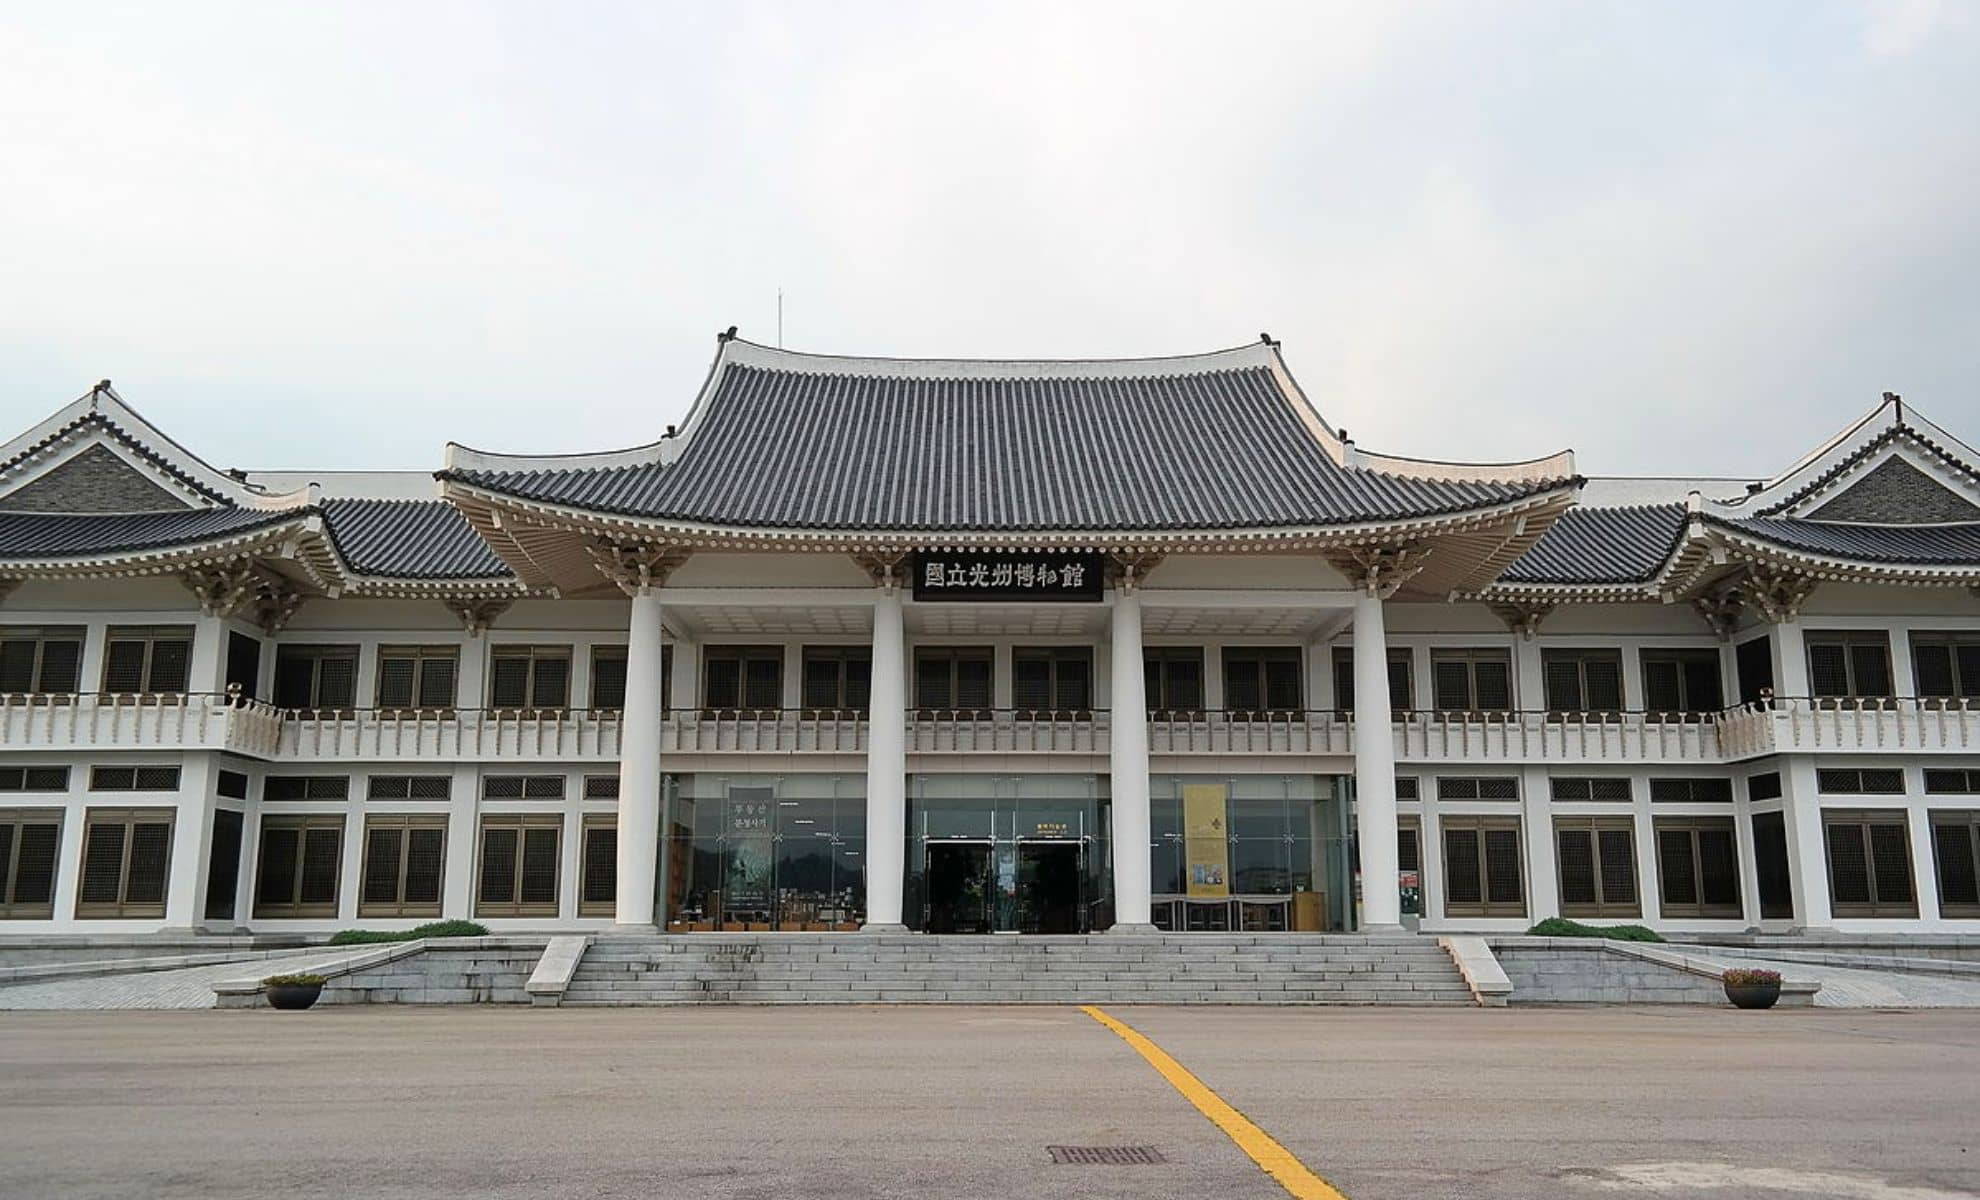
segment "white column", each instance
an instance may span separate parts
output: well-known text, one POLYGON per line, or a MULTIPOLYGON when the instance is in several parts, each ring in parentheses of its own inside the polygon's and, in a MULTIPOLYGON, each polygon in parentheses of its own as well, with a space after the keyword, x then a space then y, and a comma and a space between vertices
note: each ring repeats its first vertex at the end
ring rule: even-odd
MULTIPOLYGON (((1784 793, 1783 808, 1790 859, 1791 889, 1795 911, 1794 925, 1802 929, 1825 929, 1833 927, 1825 835, 1813 759, 1804 755, 1781 759, 1781 773, 1784 793)), ((1795 640, 1798 650, 1800 642, 1798 631, 1795 640)))
POLYGON ((1810 696, 1810 688, 1805 647, 1801 626, 1789 620, 1770 627, 1774 659, 1775 695, 1782 697, 1798 698, 1810 696))
MULTIPOLYGON (((443 916, 448 919, 471 919, 474 915, 474 888, 479 849, 480 767, 474 762, 455 762, 452 766, 443 884, 443 916)), ((456 703, 462 710, 480 710, 487 702, 485 687, 488 638, 470 628, 460 648, 456 703)), ((486 714, 476 711, 465 713, 464 721, 481 721, 486 714)))
POLYGON ((1550 784, 1546 767, 1528 764, 1520 769, 1520 783, 1522 818, 1522 842, 1526 861, 1528 918, 1535 922, 1560 915, 1560 896, 1551 805, 1550 784))
POLYGON ((631 597, 626 690, 621 740, 620 790, 616 831, 617 890, 615 920, 618 926, 650 928, 655 924, 655 893, 662 785, 660 752, 663 715, 662 664, 663 607, 659 596, 644 586, 631 597))
POLYGON ((1390 717, 1392 709, 1386 664, 1386 634, 1382 598, 1364 589, 1356 593, 1352 633, 1354 678, 1356 802, 1358 842, 1362 885, 1362 928, 1368 931, 1391 931, 1401 929, 1398 884, 1397 815, 1394 747, 1390 717))
POLYGON ((213 754, 187 754, 183 760, 170 853, 165 927, 180 930, 197 928, 204 920, 205 885, 210 848, 214 791, 213 754))
POLYGON ((225 651, 229 635, 228 621, 224 617, 201 615, 195 623, 188 673, 188 691, 194 693, 214 693, 224 690, 225 651))
POLYGON ((884 585, 875 598, 871 649, 866 800, 866 920, 863 930, 870 932, 903 931, 903 900, 906 846, 906 751, 905 747, 906 691, 905 638, 903 599, 897 587, 884 585))
POLYGON ((1154 933, 1151 914, 1150 788, 1145 674, 1140 597, 1131 584, 1125 583, 1115 593, 1111 627, 1110 682, 1110 801, 1115 919, 1113 933, 1154 933))

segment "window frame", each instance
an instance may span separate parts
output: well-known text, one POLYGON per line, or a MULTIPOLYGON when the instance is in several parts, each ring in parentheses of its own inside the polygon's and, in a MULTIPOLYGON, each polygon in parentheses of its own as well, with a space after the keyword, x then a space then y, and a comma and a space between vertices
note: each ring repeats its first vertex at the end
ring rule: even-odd
POLYGON ((1928 811, 1927 818, 1930 827, 1934 880, 1941 918, 1957 920, 1980 918, 1980 809, 1934 809, 1928 811), (1962 829, 1966 844, 1964 848, 1967 868, 1976 884, 1975 899, 1948 901, 1946 885, 1946 861, 1950 850, 1940 835, 1941 827, 1962 829))
POLYGON ((106 629, 102 659, 99 665, 99 696, 184 697, 190 684, 190 669, 195 629, 188 625, 164 625, 160 626, 113 626, 106 629), (117 645, 134 642, 144 645, 139 670, 141 687, 134 691, 113 689, 110 685, 117 645), (173 688, 158 688, 159 646, 183 644, 180 686, 173 688))
POLYGON ((817 718, 858 719, 869 715, 871 706, 871 682, 872 658, 870 645, 804 645, 800 652, 800 706, 805 715, 817 718), (833 703, 816 703, 812 689, 814 664, 832 668, 833 703))
POLYGON ((53 918, 61 868, 65 809, 58 807, 0 807, 0 828, 8 829, 6 846, 0 849, 0 920, 44 920, 53 918), (53 826, 53 840, 49 850, 48 875, 48 893, 45 901, 23 901, 19 899, 20 869, 25 830, 53 826))
POLYGON ((1063 719, 1086 719, 1091 717, 1095 692, 1094 648, 1086 645, 1033 645, 1012 647, 1012 705, 1017 717, 1034 720, 1063 719), (1048 704, 1041 707, 1023 705, 1017 695, 1019 661, 1042 661, 1046 668, 1046 689, 1048 704), (1069 673, 1081 679, 1086 700, 1085 704, 1064 704, 1063 687, 1069 673))
POLYGON ((1930 629, 1909 631, 1908 640, 1912 662, 1914 691, 1918 698, 1943 707, 1980 701, 1980 631, 1930 629), (1924 685, 1926 674, 1920 663, 1920 651, 1928 648, 1943 648, 1947 656, 1947 673, 1950 679, 1950 690, 1945 692, 1926 692, 1924 685), (1971 647, 1976 662, 1968 665, 1973 667, 1973 678, 1967 678, 1967 670, 1962 665, 1961 649, 1971 647))
POLYGON ((1916 919, 1920 913, 1918 894, 1917 863, 1913 860, 1908 811, 1902 808, 1871 809, 1823 808, 1821 814, 1824 854, 1824 867, 1829 888, 1831 915, 1835 917, 1877 919, 1916 919), (1861 831, 1869 902, 1837 901, 1835 885, 1836 866, 1834 828, 1852 827, 1861 831), (1876 865, 1872 829, 1882 826, 1898 828, 1904 850, 1910 897, 1908 901, 1883 900, 1876 865))
POLYGON ((461 647, 455 643, 382 645, 377 648, 376 659, 377 667, 374 694, 375 706, 378 710, 426 713, 449 713, 458 709, 461 656, 461 647), (412 668, 408 704, 390 703, 387 694, 387 662, 396 660, 411 660, 412 668), (428 677, 428 663, 445 662, 450 670, 444 702, 427 704, 425 694, 428 677))
POLYGON ((531 812, 483 812, 477 822, 474 888, 474 912, 477 917, 504 918, 555 918, 560 916, 564 815, 554 811, 531 812), (489 901, 484 894, 488 853, 487 834, 494 829, 516 829, 512 882, 509 901, 489 901), (553 872, 551 883, 551 901, 523 901, 528 834, 532 830, 548 830, 554 839, 553 872))
POLYGON ((580 829, 580 857, 576 915, 580 918, 607 918, 616 916, 617 817, 615 813, 583 813, 580 829), (596 863, 593 856, 593 834, 608 829, 612 832, 612 844, 609 862, 613 884, 605 900, 588 899, 594 881, 593 872, 596 863))
POLYGON ((254 920, 274 920, 334 918, 338 915, 345 853, 346 816, 342 813, 313 813, 271 812, 262 814, 256 832, 255 868, 250 909, 254 920), (268 836, 270 831, 291 831, 296 832, 295 855, 289 901, 264 900, 262 889, 268 865, 268 836), (303 897, 312 831, 333 833, 336 850, 336 868, 332 875, 330 899, 306 901, 303 897))
POLYGON ((275 648, 273 702, 278 709, 302 713, 348 715, 355 711, 358 702, 357 685, 362 653, 361 645, 350 643, 278 643, 275 648), (347 703, 337 703, 333 698, 327 703, 323 693, 324 664, 328 662, 348 663, 350 672, 350 695, 347 703), (283 692, 285 670, 302 661, 307 661, 309 671, 308 704, 289 704, 283 692))
POLYGON ((1737 825, 1734 815, 1703 814, 1699 815, 1655 815, 1652 819, 1652 833, 1658 880, 1658 914, 1661 919, 1728 920, 1744 918, 1745 891, 1737 825), (1702 835, 1707 832, 1726 834, 1731 848, 1731 877, 1734 899, 1729 902, 1707 900, 1702 835), (1664 854, 1664 836, 1667 832, 1687 834, 1695 900, 1688 902, 1672 900, 1670 896, 1670 873, 1666 869, 1664 854))
POLYGON ((1439 714, 1465 716, 1508 715, 1519 710, 1518 684, 1510 650, 1498 647, 1431 647, 1430 654, 1433 711, 1439 714), (1485 662, 1503 668, 1506 679, 1507 704, 1503 707, 1479 705, 1478 666, 1485 662), (1439 666, 1446 664, 1460 664, 1464 667, 1466 683, 1466 703, 1462 705, 1446 705, 1439 677, 1439 666))
POLYGON ((172 857, 176 849, 176 806, 159 805, 146 807, 85 807, 74 914, 77 920, 164 918, 169 900, 172 857), (130 900, 131 884, 130 870, 134 838, 132 833, 137 827, 155 825, 165 827, 164 859, 158 900, 130 900), (117 881, 117 901, 92 901, 85 899, 88 882, 90 840, 98 828, 120 826, 123 830, 117 881))
POLYGON ((83 626, 43 625, 0 625, 0 654, 9 645, 30 645, 32 649, 27 673, 32 686, 23 691, 0 688, 0 694, 24 695, 71 696, 80 694, 82 661, 87 639, 87 628, 83 626), (68 670, 71 686, 67 688, 52 688, 48 686, 48 648, 50 644, 74 645, 74 659, 68 670))
POLYGON ((1635 820, 1630 814, 1592 815, 1557 815, 1552 819, 1558 902, 1561 915, 1569 917, 1596 917, 1606 919, 1625 917, 1642 918, 1640 864, 1635 845, 1635 820), (1586 834, 1589 840, 1589 852, 1595 898, 1591 901, 1570 901, 1567 894, 1567 880, 1563 857, 1563 834, 1586 834), (1603 834, 1624 833, 1628 840, 1628 873, 1629 895, 1627 900, 1609 899, 1604 863, 1603 834))
POLYGON ((1227 645, 1220 648, 1219 654, 1224 692, 1223 710, 1232 720, 1274 720, 1300 715, 1306 710, 1306 658, 1301 646, 1267 645, 1235 646, 1227 645), (1273 668, 1289 666, 1294 690, 1293 702, 1291 706, 1272 704, 1273 668), (1234 684, 1244 674, 1251 674, 1260 705, 1241 708, 1233 702, 1234 684))
POLYGON ((1440 865, 1443 871, 1443 909, 1445 917, 1468 917, 1481 918, 1510 917, 1525 918, 1529 912, 1525 838, 1521 820, 1517 815, 1463 814, 1439 814, 1440 865), (1520 897, 1517 902, 1491 899, 1491 872, 1487 833, 1509 831, 1514 835, 1514 857, 1517 863, 1520 897), (1476 902, 1453 900, 1450 861, 1451 836, 1455 833, 1469 833, 1476 847, 1479 872, 1479 898, 1476 902))
POLYGON ((1544 647, 1541 652, 1541 675, 1544 707, 1549 718, 1557 720, 1586 717, 1618 717, 1628 707, 1621 649, 1615 647, 1544 647), (1593 706, 1589 670, 1591 662, 1613 668, 1616 705, 1593 706), (1575 696, 1569 697, 1557 695, 1555 677, 1556 669, 1573 667, 1575 696), (1573 705, 1557 704, 1556 700, 1573 700, 1573 705))
POLYGON ((704 644, 702 658, 700 709, 704 716, 727 714, 755 717, 776 716, 783 711, 787 649, 782 644, 704 644), (774 663, 774 703, 766 706, 745 703, 750 699, 749 669, 751 663, 774 663), (714 668, 717 663, 735 662, 735 704, 717 704, 712 689, 715 683, 714 668))
POLYGON ((405 918, 442 916, 446 892, 447 846, 450 822, 446 813, 367 813, 362 828, 363 840, 357 898, 358 917, 405 918), (440 833, 439 869, 434 898, 431 902, 406 900, 412 853, 412 833, 433 830, 440 833), (372 837, 374 830, 396 830, 399 834, 396 856, 394 901, 377 901, 369 898, 375 849, 372 837))
POLYGON ((508 643, 490 647, 485 688, 487 709, 492 711, 526 713, 563 713, 570 707, 574 658, 573 646, 568 643, 508 643), (526 663, 524 679, 525 693, 521 704, 498 704, 497 692, 499 664, 518 660, 526 663), (562 663, 561 696, 553 703, 547 703, 539 693, 544 683, 539 664, 552 662, 562 663))
MULTIPOLYGON (((1142 651, 1144 674, 1144 702, 1150 717, 1163 720, 1201 718, 1207 711, 1207 680, 1205 647, 1197 646, 1144 646, 1142 651), (1193 667, 1195 674, 1196 705, 1181 705, 1172 702, 1180 682, 1173 677, 1173 669, 1184 666, 1193 667)), ((1115 697, 1114 703, 1119 706, 1121 699, 1115 697)))
POLYGON ((1887 630, 1826 629, 1807 631, 1804 635, 1804 654, 1810 695, 1813 700, 1831 702, 1831 706, 1839 706, 1841 701, 1891 700, 1895 695, 1895 677, 1891 641, 1887 630), (1817 649, 1841 649, 1847 688, 1842 692, 1818 690, 1815 657, 1817 649), (1885 688, 1881 691, 1865 691, 1861 684, 1857 651, 1860 647, 1881 649, 1885 688))
POLYGON ((912 656, 913 700, 918 715, 923 719, 947 718, 984 720, 991 718, 995 702, 995 652, 993 646, 976 644, 938 645, 915 646, 912 656), (961 664, 966 663, 985 663, 988 687, 985 706, 959 704, 939 705, 926 703, 922 692, 924 664, 943 661, 947 669, 947 685, 950 701, 961 700, 961 664))
POLYGON ((1690 647, 1642 647, 1639 652, 1639 667, 1644 695, 1642 708, 1649 715, 1662 718, 1696 721, 1727 708, 1723 657, 1717 649, 1690 647), (1652 679, 1655 668, 1667 666, 1674 671, 1673 681, 1677 692, 1678 708, 1664 708, 1656 704, 1652 679), (1717 689, 1706 704, 1692 694, 1694 681, 1688 667, 1708 663, 1717 689))
MULTIPOLYGON (((1405 720, 1415 707, 1414 692, 1413 652, 1409 647, 1387 646, 1385 653, 1389 681, 1391 721, 1405 720)), ((1348 646, 1336 646, 1331 653, 1335 687, 1334 712, 1352 715, 1355 711, 1353 676, 1354 650, 1348 646)))

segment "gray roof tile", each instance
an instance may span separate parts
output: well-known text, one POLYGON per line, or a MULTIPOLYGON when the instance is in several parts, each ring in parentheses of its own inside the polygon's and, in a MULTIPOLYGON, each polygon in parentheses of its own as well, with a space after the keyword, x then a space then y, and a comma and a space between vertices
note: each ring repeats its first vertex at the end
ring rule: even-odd
POLYGON ((175 547, 222 538, 286 521, 314 510, 305 508, 272 510, 223 506, 214 508, 169 512, 106 515, 35 513, 0 513, 0 559, 66 558, 175 547))
POLYGON ((1501 584, 1545 584, 1584 585, 1641 583, 1654 577, 1677 545, 1685 526, 1685 507, 1682 503, 1623 507, 1578 507, 1567 512, 1547 533, 1500 577, 1501 584))
POLYGON ((616 514, 744 527, 986 531, 1291 527, 1413 517, 1487 507, 1560 486, 1563 481, 1508 483, 1417 479, 1337 465, 1301 418, 1303 399, 1285 394, 1272 371, 1260 366, 1172 374, 1087 372, 923 377, 802 371, 725 363, 678 461, 611 468, 442 472, 443 476, 522 498, 616 514))
POLYGON ((1707 515, 1707 521, 1723 528, 1806 553, 1870 563, 1945 566, 1980 566, 1980 523, 1928 526, 1899 526, 1842 524, 1791 518, 1725 518, 1707 515))
POLYGON ((509 577, 511 573, 455 508, 441 500, 329 499, 320 505, 333 541, 346 562, 358 574, 405 579, 480 579, 509 577))

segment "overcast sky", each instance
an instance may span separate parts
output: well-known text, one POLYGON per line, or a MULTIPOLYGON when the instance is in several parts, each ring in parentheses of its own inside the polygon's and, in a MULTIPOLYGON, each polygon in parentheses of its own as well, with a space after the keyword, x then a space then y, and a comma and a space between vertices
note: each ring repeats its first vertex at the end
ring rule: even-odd
POLYGON ((775 342, 777 288, 785 289, 785 345, 844 354, 1091 358, 1186 353, 1274 336, 1322 413, 1368 448, 1424 456, 1503 460, 1572 446, 1586 474, 1769 474, 1894 390, 1971 441, 1980 440, 1980 5, 1959 2, 1618 4, 965 5, 929 4, 12 4, 0 16, 0 407, 7 437, 107 377, 145 414, 219 466, 437 467, 445 440, 512 452, 604 449, 647 441, 686 410, 724 326, 775 342))

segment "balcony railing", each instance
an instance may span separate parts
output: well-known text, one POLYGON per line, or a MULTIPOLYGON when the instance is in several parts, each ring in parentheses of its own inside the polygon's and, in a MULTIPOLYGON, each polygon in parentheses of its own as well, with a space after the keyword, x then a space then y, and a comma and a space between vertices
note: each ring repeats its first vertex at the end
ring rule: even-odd
POLYGON ((1723 752, 1728 759, 1741 759, 1775 753, 1969 753, 1980 751, 1980 700, 1952 698, 1831 698, 1777 697, 1732 709, 1718 716, 1723 752))
MULTIPOLYGON (((625 725, 618 709, 364 709, 288 710, 220 694, 97 695, 0 694, 0 746, 10 750, 218 750, 277 760, 617 760, 625 725)), ((1980 753, 1980 701, 1952 699, 1772 699, 1711 714, 1406 711, 1397 713, 1389 726, 1399 762, 1732 762, 1774 753, 1980 753)), ((1355 725, 1350 713, 1321 710, 1247 711, 1163 710, 1149 713, 1148 738, 1151 755, 1347 756, 1353 752, 1355 725)), ((1105 755, 1110 749, 1111 719, 1105 710, 911 709, 904 714, 909 754, 1105 755)), ((864 711, 820 709, 701 709, 669 712, 661 724, 662 754, 865 754, 871 723, 864 711)))

